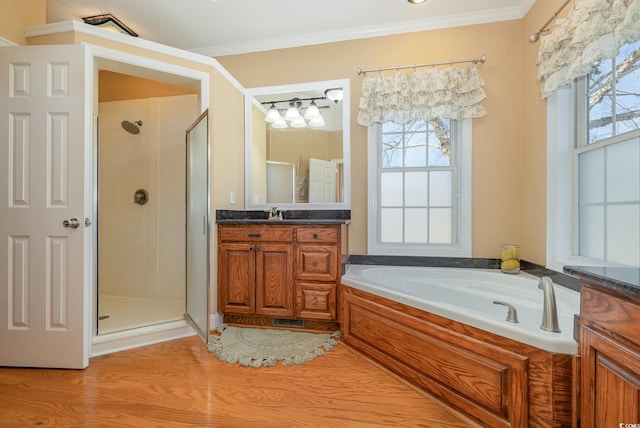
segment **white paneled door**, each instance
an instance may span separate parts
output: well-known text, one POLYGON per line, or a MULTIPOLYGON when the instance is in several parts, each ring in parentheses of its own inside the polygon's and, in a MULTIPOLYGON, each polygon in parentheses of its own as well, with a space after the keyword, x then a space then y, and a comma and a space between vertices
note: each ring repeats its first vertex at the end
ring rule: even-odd
POLYGON ((336 165, 334 162, 311 158, 309 160, 309 203, 331 203, 336 202, 336 165))
POLYGON ((90 200, 91 174, 90 91, 87 47, 75 46, 21 46, 0 48, 0 351, 0 366, 82 368, 88 366, 89 316, 88 294, 91 282, 90 200))

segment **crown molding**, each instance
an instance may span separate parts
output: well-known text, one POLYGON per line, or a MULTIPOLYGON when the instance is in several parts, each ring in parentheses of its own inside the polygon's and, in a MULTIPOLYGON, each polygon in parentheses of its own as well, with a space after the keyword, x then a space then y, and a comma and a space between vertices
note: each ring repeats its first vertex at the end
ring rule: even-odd
POLYGON ((7 39, 0 36, 0 46, 18 46, 17 44, 7 39))
POLYGON ((380 25, 341 29, 333 31, 310 33, 298 36, 277 37, 242 43, 213 45, 190 50, 193 52, 212 57, 240 54, 321 44, 415 32, 464 26, 520 19, 524 16, 535 0, 524 0, 520 6, 462 14, 444 18, 432 18, 408 21, 381 26, 380 25))
POLYGON ((117 42, 130 46, 139 48, 158 53, 169 55, 176 58, 190 61, 210 66, 214 68, 235 87, 244 93, 245 88, 214 58, 201 54, 180 49, 136 37, 114 32, 77 21, 64 21, 56 23, 26 28, 25 33, 26 38, 71 32, 75 32, 82 33, 117 42))

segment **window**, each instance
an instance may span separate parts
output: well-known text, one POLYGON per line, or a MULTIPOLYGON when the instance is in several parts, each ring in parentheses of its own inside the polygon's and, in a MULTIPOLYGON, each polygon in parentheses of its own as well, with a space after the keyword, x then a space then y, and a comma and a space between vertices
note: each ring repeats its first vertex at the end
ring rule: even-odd
POLYGON ((461 123, 444 119, 428 121, 415 121, 404 125, 387 122, 381 125, 372 125, 369 129, 369 217, 368 254, 436 255, 441 256, 470 256, 470 139, 470 119, 461 123))
POLYGON ((549 183, 557 188, 549 190, 551 208, 548 225, 548 265, 559 270, 562 264, 603 264, 640 266, 640 42, 622 46, 616 58, 599 62, 589 76, 577 80, 572 91, 559 90, 548 103, 549 150, 551 155, 549 183), (567 129, 572 117, 576 118, 574 131, 567 129), (574 172, 572 177, 563 172, 563 168, 574 172))

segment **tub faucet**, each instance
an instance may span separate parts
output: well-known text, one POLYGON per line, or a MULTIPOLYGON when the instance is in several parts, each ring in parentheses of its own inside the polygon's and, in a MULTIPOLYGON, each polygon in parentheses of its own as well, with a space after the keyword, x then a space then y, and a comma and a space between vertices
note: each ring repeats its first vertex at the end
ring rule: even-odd
POLYGON ((507 316, 506 321, 512 323, 519 323, 517 312, 516 308, 512 305, 508 303, 501 301, 494 300, 493 303, 494 304, 506 306, 508 308, 508 312, 507 316))
POLYGON ((552 280, 548 277, 542 277, 539 281, 538 288, 543 290, 544 301, 543 304, 543 315, 542 322, 540 326, 542 330, 556 333, 560 333, 561 331, 558 324, 556 303, 552 280))

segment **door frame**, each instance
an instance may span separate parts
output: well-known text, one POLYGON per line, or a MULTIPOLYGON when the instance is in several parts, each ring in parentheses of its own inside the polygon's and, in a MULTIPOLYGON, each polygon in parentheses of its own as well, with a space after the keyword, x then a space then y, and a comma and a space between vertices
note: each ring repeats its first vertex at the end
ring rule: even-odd
MULTIPOLYGON (((198 90, 200 113, 209 109, 210 97, 210 77, 208 73, 165 62, 85 43, 89 51, 89 59, 86 72, 89 86, 93 89, 90 106, 92 121, 91 125, 92 145, 87 152, 86 165, 91 167, 93 182, 84 198, 91 204, 90 210, 94 225, 91 236, 91 242, 86 244, 90 251, 84 263, 91 266, 90 272, 91 278, 85 282, 85 289, 88 301, 88 317, 85 321, 88 325, 87 332, 89 336, 86 341, 89 347, 87 354, 92 357, 140 345, 139 333, 128 331, 121 334, 116 333, 104 336, 96 336, 97 326, 97 226, 97 184, 98 164, 97 160, 98 130, 97 126, 98 106, 99 71, 105 70, 180 86, 187 86, 198 90)), ((147 338, 145 344, 159 341, 168 338, 184 336, 191 328, 186 321, 179 321, 163 328, 152 327, 146 328, 147 338)))

